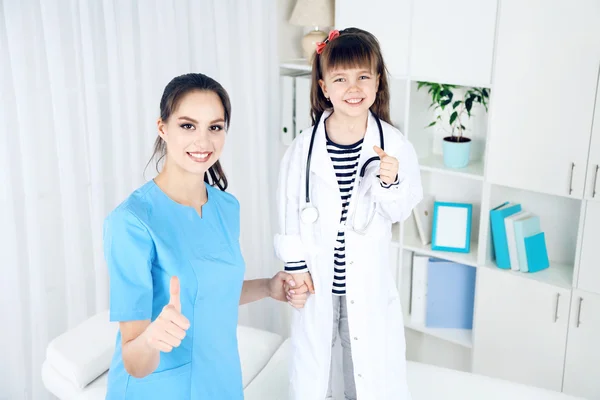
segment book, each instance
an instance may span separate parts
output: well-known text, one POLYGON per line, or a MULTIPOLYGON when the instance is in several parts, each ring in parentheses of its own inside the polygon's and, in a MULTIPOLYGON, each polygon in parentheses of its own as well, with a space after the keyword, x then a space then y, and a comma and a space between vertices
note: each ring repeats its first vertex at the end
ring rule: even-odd
POLYGON ((522 211, 505 218, 505 228, 506 232, 510 263, 511 270, 518 271, 520 270, 519 266, 518 257, 517 247, 515 237, 514 222, 518 220, 522 219, 531 214, 527 211, 522 211))
POLYGON ((490 217, 491 233, 497 267, 504 269, 510 269, 510 259, 507 241, 505 224, 504 219, 523 210, 522 209, 521 205, 510 202, 506 202, 490 211, 490 217))
POLYGON ((525 237, 524 241, 528 270, 530 273, 543 270, 549 267, 549 262, 545 240, 545 236, 544 231, 531 236, 525 237))
POLYGON ((472 329, 475 290, 476 268, 461 264, 448 261, 431 259, 428 264, 427 273, 426 320, 426 326, 432 328, 472 329))
POLYGON ((521 272, 527 272, 529 271, 525 245, 525 238, 541 232, 539 216, 531 213, 529 216, 514 222, 515 238, 519 267, 521 272))

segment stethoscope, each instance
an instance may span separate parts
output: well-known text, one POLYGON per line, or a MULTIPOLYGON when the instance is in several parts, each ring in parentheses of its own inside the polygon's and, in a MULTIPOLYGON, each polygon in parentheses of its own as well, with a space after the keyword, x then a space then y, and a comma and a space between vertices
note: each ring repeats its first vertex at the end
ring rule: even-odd
MULTIPOLYGON (((317 123, 313 128, 307 156, 305 186, 305 205, 301 212, 301 222, 309 224, 315 223, 318 219, 319 215, 317 208, 311 204, 310 197, 310 171, 312 152, 314 141, 319 124, 317 123)), ((380 148, 384 151, 384 136, 382 126, 379 118, 373 114, 378 127, 380 140, 380 148)), ((366 168, 371 162, 379 160, 379 156, 375 156, 368 159, 361 168, 359 176, 361 180, 365 176, 366 168)), ((352 218, 352 226, 354 230, 360 233, 366 232, 366 229, 370 223, 374 215, 374 212, 368 220, 366 225, 360 229, 356 229, 354 226, 354 222, 355 212, 352 218)), ((357 190, 358 188, 358 182, 357 184, 357 190)))

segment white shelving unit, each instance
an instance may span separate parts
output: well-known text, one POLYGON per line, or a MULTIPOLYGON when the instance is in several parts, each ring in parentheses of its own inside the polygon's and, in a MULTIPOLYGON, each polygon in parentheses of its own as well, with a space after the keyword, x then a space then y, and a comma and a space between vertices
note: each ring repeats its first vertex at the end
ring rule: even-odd
MULTIPOLYGON (((594 372, 600 360, 600 310, 600 265, 597 261, 600 237, 600 105, 598 86, 600 63, 600 3, 595 0, 578 0, 573 4, 564 0, 536 1, 525 4, 517 0, 465 0, 449 3, 444 0, 399 0, 392 5, 381 1, 378 13, 364 13, 356 0, 336 0, 336 27, 356 26, 373 32, 380 40, 391 74, 392 122, 406 135, 418 153, 424 191, 438 200, 473 204, 471 250, 468 254, 435 251, 420 242, 413 217, 394 226, 392 251, 396 253, 398 285, 402 299, 409 356, 420 360, 591 398, 600 398, 600 382, 594 372), (411 268, 413 254, 426 255, 468 265, 477 269, 473 330, 435 329, 410 323, 411 268), (444 133, 426 127, 433 117, 429 108, 430 101, 426 89, 416 90, 419 80, 490 88, 490 112, 476 108, 466 136, 473 140, 471 163, 463 170, 445 167, 440 146, 444 133), (540 217, 550 259, 550 268, 534 274, 498 269, 493 258, 489 210, 506 201, 516 202, 540 217), (462 20, 477 24, 464 33, 471 38, 457 45, 452 26, 462 29, 462 20), (446 52, 448 47, 456 51, 456 60, 446 57, 432 65, 431 57, 446 52), (408 28, 383 29, 396 23, 399 9, 408 28), (449 26, 440 22, 449 19, 456 21, 449 26)), ((294 68, 296 62, 282 64, 281 68, 294 68)), ((305 62, 294 69, 307 72, 305 62)))

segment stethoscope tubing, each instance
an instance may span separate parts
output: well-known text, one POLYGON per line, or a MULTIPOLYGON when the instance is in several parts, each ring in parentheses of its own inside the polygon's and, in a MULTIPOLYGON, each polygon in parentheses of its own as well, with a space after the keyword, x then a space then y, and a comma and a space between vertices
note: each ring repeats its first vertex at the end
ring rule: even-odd
MULTIPOLYGON (((306 170, 305 187, 305 196, 306 204, 310 204, 310 170, 314 141, 319 124, 318 121, 313 128, 311 136, 307 158, 306 170)), ((380 139, 380 148, 384 151, 384 140, 383 129, 379 118, 374 114, 373 114, 378 127, 380 139)), ((362 167, 360 173, 360 178, 364 177, 367 166, 373 161, 379 160, 379 156, 375 156, 368 159, 362 167)))

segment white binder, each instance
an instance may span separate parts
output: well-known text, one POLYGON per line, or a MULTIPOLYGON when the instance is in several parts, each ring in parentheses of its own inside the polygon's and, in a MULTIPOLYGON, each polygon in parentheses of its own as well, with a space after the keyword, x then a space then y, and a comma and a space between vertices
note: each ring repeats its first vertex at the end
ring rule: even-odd
POLYGON ((297 76, 295 84, 295 136, 299 135, 303 130, 311 127, 312 125, 310 114, 311 106, 310 100, 311 82, 311 76, 306 75, 304 76, 297 76))
POLYGON ((412 273, 411 304, 410 320, 413 325, 424 326, 426 321, 427 288, 427 275, 429 256, 424 256, 413 254, 412 273))
POLYGON ((435 200, 433 196, 429 195, 425 195, 419 204, 413 209, 413 213, 415 220, 420 239, 423 245, 431 244, 432 232, 432 226, 433 212, 435 200))
POLYGON ((281 142, 285 145, 290 145, 294 138, 295 129, 294 122, 294 90, 295 78, 292 76, 280 76, 281 104, 281 121, 280 134, 281 142))

